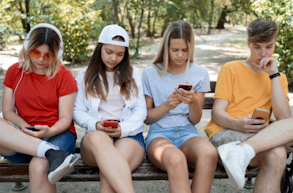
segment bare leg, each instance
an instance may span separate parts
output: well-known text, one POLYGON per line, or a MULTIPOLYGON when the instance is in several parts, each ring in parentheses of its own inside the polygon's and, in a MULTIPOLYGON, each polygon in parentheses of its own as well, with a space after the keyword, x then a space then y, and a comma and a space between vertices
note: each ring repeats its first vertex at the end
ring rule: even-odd
POLYGON ((203 138, 199 137, 194 137, 184 142, 180 148, 186 156, 188 163, 189 167, 195 168, 195 171, 192 184, 191 189, 193 193, 208 193, 210 192, 213 180, 214 174, 217 164, 218 155, 215 147, 207 140, 203 138))
POLYGON ((44 158, 34 157, 33 157, 30 163, 29 168, 29 173, 31 193, 56 193, 56 186, 52 184, 48 181, 48 173, 49 165, 48 160, 44 158))
POLYGON ((37 150, 41 141, 40 139, 36 138, 33 137, 24 133, 23 132, 16 129, 8 123, 3 119, 0 118, 0 134, 1 132, 0 139, 0 153, 4 154, 8 154, 13 152, 17 152, 29 155, 36 156, 37 156, 37 150), (29 146, 26 144, 30 144, 29 146))
POLYGON ((286 166, 286 152, 285 148, 283 146, 268 150, 257 154, 255 158, 253 158, 250 164, 252 166, 261 166, 256 179, 254 188, 254 192, 257 193, 265 193, 269 192, 274 193, 279 193, 280 191, 280 184, 283 173, 286 166))
POLYGON ((113 140, 105 133, 100 131, 92 131, 94 132, 87 133, 84 137, 82 141, 81 148, 81 155, 83 160, 87 165, 94 166, 98 166, 103 175, 108 181, 117 193, 122 192, 134 193, 135 192, 133 187, 130 169, 128 164, 119 151, 115 148, 113 144, 113 140))
MULTIPOLYGON (((114 145, 117 149, 122 155, 128 163, 130 167, 132 173, 143 161, 145 153, 144 149, 134 140, 132 139, 125 138, 117 141, 114 145)), ((114 190, 104 176, 103 177, 103 183, 101 178, 101 187, 100 191, 101 193, 104 192, 110 193, 115 192, 114 190)))
POLYGON ((176 193, 180 192, 189 193, 191 192, 189 184, 189 176, 187 162, 186 158, 183 152, 175 146, 173 143, 166 139, 160 138, 155 138, 148 144, 147 154, 149 161, 161 169, 167 171, 168 175, 169 185, 171 193, 176 193))
POLYGON ((240 145, 244 144, 248 144, 252 146, 256 153, 262 152, 276 147, 282 146, 288 143, 293 141, 293 130, 292 125, 293 121, 293 117, 277 121, 269 125, 264 129, 258 133, 241 144, 240 145))

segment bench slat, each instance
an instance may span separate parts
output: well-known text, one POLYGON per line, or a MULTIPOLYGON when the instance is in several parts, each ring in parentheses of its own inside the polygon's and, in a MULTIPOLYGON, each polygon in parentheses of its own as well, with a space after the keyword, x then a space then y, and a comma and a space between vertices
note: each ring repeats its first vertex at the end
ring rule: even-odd
MULTIPOLYGON (((0 166, 1 175, 0 176, 0 182, 29 182, 28 169, 28 164, 18 164, 2 163, 0 166)), ((80 159, 72 170, 60 180, 64 182, 79 181, 98 181, 100 177, 99 176, 99 172, 98 168, 91 167, 86 165, 80 159)), ((144 180, 167 180, 168 178, 166 172, 161 170, 147 161, 144 161, 132 174, 132 178, 137 181, 144 180)), ((227 178, 227 174, 222 166, 218 165, 215 174, 214 178, 218 179, 223 178, 227 178)), ((257 170, 247 170, 247 177, 255 177, 257 174, 257 170)), ((194 171, 194 169, 189 168, 189 178, 192 179, 194 171)))

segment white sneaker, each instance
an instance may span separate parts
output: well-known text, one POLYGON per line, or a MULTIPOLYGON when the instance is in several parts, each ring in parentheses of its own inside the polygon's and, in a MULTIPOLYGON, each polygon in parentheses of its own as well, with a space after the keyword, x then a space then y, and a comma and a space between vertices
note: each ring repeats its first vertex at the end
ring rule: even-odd
POLYGON ((228 176, 231 181, 234 188, 239 189, 243 188, 245 183, 245 175, 246 169, 249 164, 251 159, 255 156, 255 152, 253 148, 250 145, 246 144, 242 146, 236 145, 240 143, 240 141, 239 141, 235 141, 237 142, 232 142, 222 145, 217 148, 218 152, 228 176))

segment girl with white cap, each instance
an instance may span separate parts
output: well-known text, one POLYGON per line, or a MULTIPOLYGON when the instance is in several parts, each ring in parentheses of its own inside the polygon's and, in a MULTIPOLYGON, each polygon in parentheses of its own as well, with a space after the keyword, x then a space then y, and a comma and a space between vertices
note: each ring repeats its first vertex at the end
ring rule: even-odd
POLYGON ((109 25, 104 27, 99 37, 98 44, 89 63, 89 66, 81 70, 76 77, 78 91, 73 113, 73 117, 77 124, 87 129, 86 133, 81 142, 81 156, 83 160, 88 166, 99 167, 100 173, 100 192, 125 192, 129 193, 134 192, 131 176, 131 172, 141 164, 145 155, 143 134, 142 136, 144 121, 147 113, 145 100, 142 88, 141 75, 140 70, 130 65, 130 58, 128 49, 129 45, 129 38, 126 31, 121 27, 117 25, 109 25), (107 122, 115 125, 106 126, 107 122))

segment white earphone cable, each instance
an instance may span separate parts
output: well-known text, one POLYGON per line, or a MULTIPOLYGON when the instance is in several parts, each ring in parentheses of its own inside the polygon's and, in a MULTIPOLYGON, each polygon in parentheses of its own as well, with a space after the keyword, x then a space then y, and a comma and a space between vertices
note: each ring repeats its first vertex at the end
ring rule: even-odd
POLYGON ((14 90, 13 95, 13 106, 15 110, 16 114, 18 114, 17 107, 16 109, 15 102, 15 94, 18 87, 23 77, 24 72, 24 68, 23 66, 21 76, 14 90))

